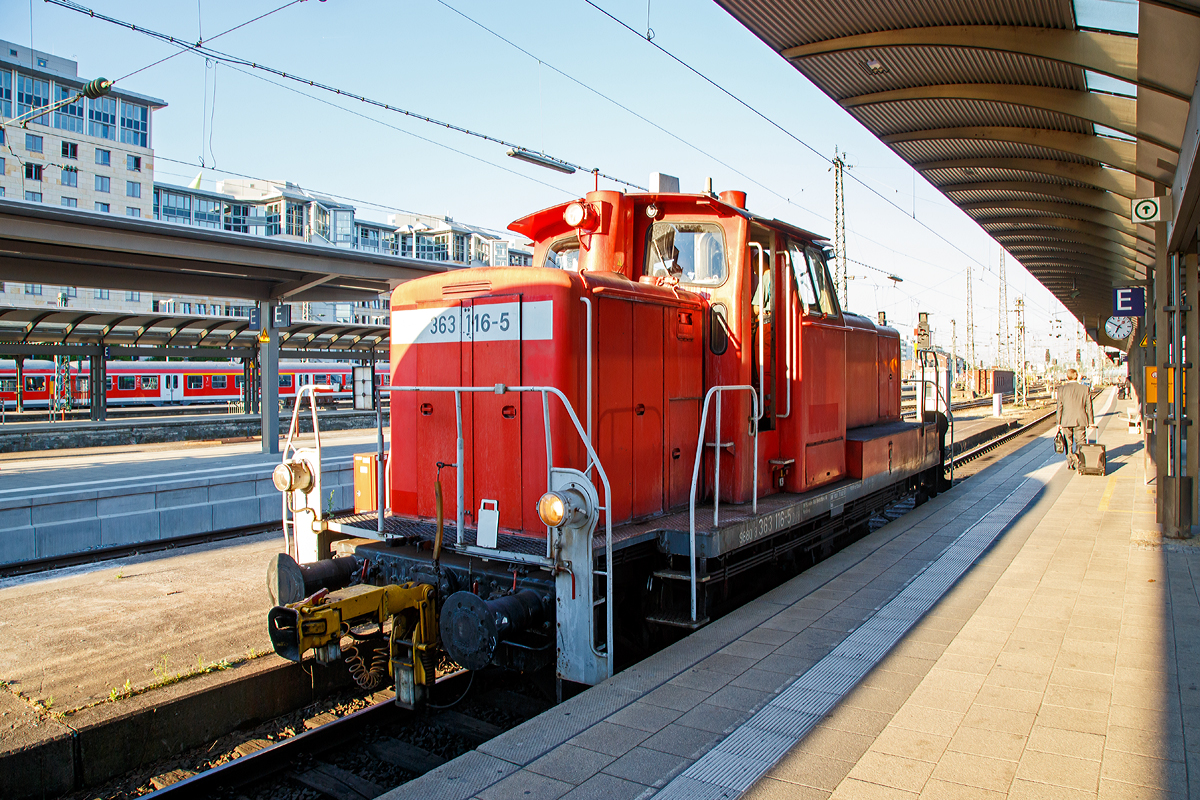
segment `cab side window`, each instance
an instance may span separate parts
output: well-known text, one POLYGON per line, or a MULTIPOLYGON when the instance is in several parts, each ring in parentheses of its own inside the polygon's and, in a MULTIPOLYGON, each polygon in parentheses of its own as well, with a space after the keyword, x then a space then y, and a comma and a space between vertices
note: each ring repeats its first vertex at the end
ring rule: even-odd
POLYGON ((808 258, 802 245, 794 242, 789 242, 788 251, 793 277, 798 295, 801 301, 803 312, 807 314, 819 315, 823 313, 823 308, 819 299, 819 295, 814 286, 808 258))
POLYGON ((809 270, 813 279, 814 288, 820 300, 821 306, 825 314, 836 317, 840 312, 836 294, 836 289, 829 274, 823 254, 816 247, 809 246, 804 249, 809 266, 809 270))

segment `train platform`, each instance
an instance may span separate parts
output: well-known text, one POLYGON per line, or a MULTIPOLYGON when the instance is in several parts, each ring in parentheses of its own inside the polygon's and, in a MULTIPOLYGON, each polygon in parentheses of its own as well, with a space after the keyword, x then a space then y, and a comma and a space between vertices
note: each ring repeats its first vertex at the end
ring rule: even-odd
POLYGON ((1196 631, 1200 624, 1200 603, 1191 573, 1200 569, 1200 547, 1158 538, 1152 487, 1144 485, 1140 439, 1110 421, 1127 406, 1110 391, 1096 400, 1109 467, 1103 478, 1069 472, 1047 434, 778 588, 648 659, 389 794, 386 798, 687 798, 1179 798, 1193 796, 1190 781, 1200 781, 1195 731, 1200 727, 1196 631))
MULTIPOLYGON (((132 446, 0 455, 0 566, 56 558, 112 548, 157 542, 261 525, 278 524, 282 513, 281 500, 269 477, 280 456, 261 453, 259 442, 177 442, 132 446)), ((354 453, 376 450, 375 430, 323 432, 322 441, 327 505, 338 510, 353 507, 352 457, 354 453)), ((304 436, 301 443, 311 443, 311 436, 304 436)))

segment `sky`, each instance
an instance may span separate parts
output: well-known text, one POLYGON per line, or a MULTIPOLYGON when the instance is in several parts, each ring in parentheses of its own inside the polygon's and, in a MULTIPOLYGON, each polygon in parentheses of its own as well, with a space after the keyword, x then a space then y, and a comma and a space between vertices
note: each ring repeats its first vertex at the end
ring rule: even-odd
MULTIPOLYGON (((638 32, 632 33, 584 0, 529 0, 503 3, 466 0, 304 0, 281 8, 287 0, 172 0, 153 4, 128 0, 78 0, 98 13, 192 42, 200 38, 217 50, 562 159, 644 187, 653 171, 679 176, 682 191, 701 191, 710 176, 716 190, 745 189, 751 211, 833 237, 834 188, 829 159, 843 151, 852 177, 846 180, 847 256, 851 262, 848 308, 872 317, 884 310, 889 323, 909 335, 920 311, 929 312, 936 344, 950 350, 953 326, 960 357, 966 354, 966 268, 972 268, 977 357, 992 364, 997 348, 1000 247, 982 229, 816 87, 710 0, 594 0, 596 5, 638 32), (274 10, 264 18, 215 39, 216 35, 274 10), (665 49, 706 77, 691 71, 654 46, 665 49)), ((206 189, 230 175, 282 180, 350 200, 360 217, 382 220, 396 210, 445 215, 498 230, 531 211, 579 197, 594 187, 591 173, 565 175, 507 158, 505 146, 243 67, 217 63, 188 52, 149 67, 178 48, 44 0, 0 3, 0 37, 79 62, 80 78, 117 78, 120 87, 167 102, 153 117, 156 180, 187 185, 200 172, 206 189)), ((1015 299, 1025 297, 1028 359, 1074 358, 1078 323, 1042 285, 1009 256, 1006 260, 1010 330, 1016 331, 1015 299)), ((600 188, 623 188, 602 178, 600 188)))

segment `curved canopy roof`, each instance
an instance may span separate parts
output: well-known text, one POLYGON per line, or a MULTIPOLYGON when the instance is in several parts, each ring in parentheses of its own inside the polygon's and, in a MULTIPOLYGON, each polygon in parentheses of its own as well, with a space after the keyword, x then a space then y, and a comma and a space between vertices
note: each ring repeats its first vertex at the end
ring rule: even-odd
POLYGON ((1173 184, 1200 58, 1200 3, 1195 0, 1145 0, 1123 24, 1103 15, 1103 0, 902 0, 881 4, 846 0, 716 0, 725 9, 819 87, 984 228, 1105 344, 1101 322, 1111 314, 1111 287, 1145 280, 1155 255, 1154 228, 1130 221, 1131 199, 1162 194, 1173 184))
MULTIPOLYGON (((121 347, 214 348, 251 350, 257 347, 257 332, 250 330, 247 318, 174 316, 157 314, 122 314, 63 309, 0 308, 0 354, 5 353, 5 345, 26 344, 57 345, 80 344, 102 344, 121 347)), ((321 355, 360 358, 372 351, 387 353, 390 333, 388 327, 379 325, 300 322, 279 331, 280 346, 284 351, 303 350, 314 356, 321 355)), ((207 352, 199 349, 194 356, 203 358, 207 352)))

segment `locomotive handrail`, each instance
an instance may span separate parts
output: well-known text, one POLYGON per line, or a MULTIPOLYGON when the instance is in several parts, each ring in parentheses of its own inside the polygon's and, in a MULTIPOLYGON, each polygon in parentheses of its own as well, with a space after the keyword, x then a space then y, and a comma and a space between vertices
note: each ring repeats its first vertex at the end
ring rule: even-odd
POLYGON ((595 468, 604 488, 604 505, 599 510, 605 511, 605 546, 606 560, 604 574, 606 581, 606 650, 603 654, 595 650, 593 636, 593 652, 608 661, 610 677, 615 672, 614 647, 614 618, 612 528, 610 507, 612 500, 611 485, 592 443, 568 399, 558 388, 551 386, 510 386, 498 383, 491 387, 457 386, 386 386, 388 392, 453 392, 455 397, 457 437, 456 447, 457 543, 461 547, 463 543, 463 525, 465 490, 463 470, 464 448, 461 399, 463 393, 485 393, 504 394, 510 392, 536 392, 542 395, 547 452, 547 492, 551 491, 550 474, 553 466, 547 395, 552 394, 560 399, 586 449, 591 464, 595 468))
MULTIPOLYGON (((917 384, 921 388, 917 393, 917 411, 919 423, 923 426, 925 418, 927 391, 927 386, 933 384, 935 400, 935 412, 940 410, 943 405, 948 422, 950 438, 950 481, 953 482, 954 470, 953 444, 954 440, 954 419, 951 404, 948 397, 943 397, 940 390, 940 369, 938 364, 936 351, 920 350, 917 354, 921 372, 921 378, 906 379, 901 382, 917 384), (925 377, 928 361, 927 357, 932 358, 934 373, 934 380, 925 377)), ((941 453, 943 464, 947 454, 941 453)))
POLYGON ((761 415, 758 393, 752 385, 723 385, 711 387, 706 394, 703 406, 689 499, 690 582, 691 586, 691 617, 693 622, 697 621, 697 597, 695 511, 696 490, 703 451, 710 399, 716 394, 716 408, 714 490, 714 501, 713 522, 714 528, 718 525, 720 474, 720 460, 723 444, 720 437, 721 417, 721 395, 726 391, 749 391, 754 405, 753 426, 753 469, 752 512, 757 514, 758 421, 761 415))
MULTIPOLYGON (((309 395, 313 426, 317 464, 322 464, 321 454, 320 431, 317 418, 317 406, 315 394, 321 388, 314 384, 299 387, 297 392, 291 420, 280 460, 286 464, 290 452, 294 453, 293 438, 299 432, 298 418, 305 393, 309 395)), ((288 554, 298 558, 298 549, 294 549, 295 539, 295 523, 293 518, 291 525, 292 529, 290 538, 288 531, 289 524, 288 515, 291 492, 282 492, 283 502, 282 526, 288 554)))

